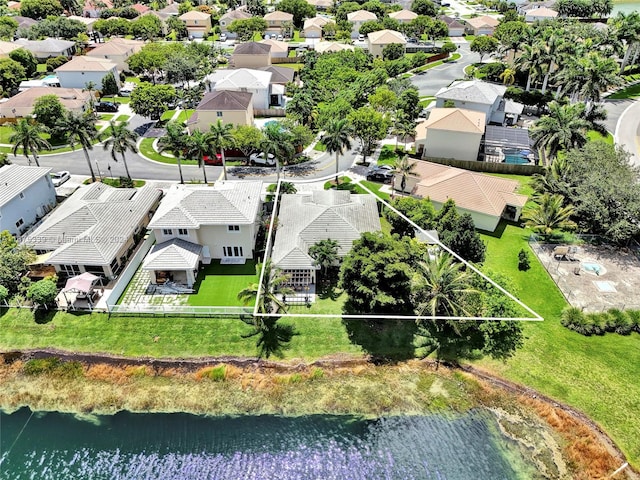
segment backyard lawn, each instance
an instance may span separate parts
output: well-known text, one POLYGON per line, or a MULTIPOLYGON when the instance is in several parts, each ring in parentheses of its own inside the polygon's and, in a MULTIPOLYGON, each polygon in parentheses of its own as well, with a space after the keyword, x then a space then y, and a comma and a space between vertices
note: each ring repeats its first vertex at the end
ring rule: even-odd
POLYGON ((197 293, 189 296, 189 305, 196 306, 241 306, 244 304, 237 299, 237 294, 249 285, 258 281, 255 271, 255 263, 252 261, 248 261, 243 265, 220 265, 219 260, 214 260, 211 264, 200 271, 194 288, 197 293))

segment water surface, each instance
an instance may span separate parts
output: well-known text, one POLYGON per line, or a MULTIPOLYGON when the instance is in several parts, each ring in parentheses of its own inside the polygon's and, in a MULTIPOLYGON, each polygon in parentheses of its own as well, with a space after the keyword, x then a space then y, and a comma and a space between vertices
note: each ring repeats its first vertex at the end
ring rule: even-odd
POLYGON ((456 417, 430 416, 395 417, 373 420, 344 416, 277 417, 273 416, 217 417, 210 418, 183 414, 136 414, 124 413, 81 420, 72 415, 53 413, 32 415, 29 410, 23 409, 10 415, 0 413, 0 476, 3 480, 24 479, 158 480, 247 479, 372 479, 505 480, 534 478, 532 467, 527 465, 511 441, 499 434, 492 414, 478 411, 456 417))

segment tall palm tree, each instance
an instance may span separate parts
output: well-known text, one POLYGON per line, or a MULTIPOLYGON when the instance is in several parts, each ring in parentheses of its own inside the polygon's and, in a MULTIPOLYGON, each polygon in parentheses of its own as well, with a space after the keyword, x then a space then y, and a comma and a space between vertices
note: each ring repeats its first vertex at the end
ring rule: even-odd
POLYGON ((85 86, 82 91, 86 91, 89 92, 90 96, 90 105, 92 110, 94 109, 95 103, 96 97, 95 99, 96 86, 95 82, 91 81, 90 81, 85 84, 85 86))
POLYGON ((401 113, 402 114, 397 115, 394 127, 393 126, 392 134, 396 135, 396 151, 398 148, 398 138, 402 138, 404 142, 404 146, 405 152, 407 147, 407 138, 415 135, 415 123, 412 119, 408 118, 405 114, 401 113))
POLYGON ((550 163, 555 157, 560 150, 580 147, 587 143, 587 132, 590 128, 590 124, 584 117, 584 106, 580 104, 569 105, 562 105, 553 100, 548 106, 549 110, 549 114, 542 117, 535 123, 531 130, 531 136, 534 141, 535 147, 541 149, 545 154, 545 163, 550 163))
POLYGON ((36 166, 39 166, 38 156, 39 150, 50 149, 51 145, 48 141, 41 137, 42 134, 47 132, 47 128, 42 124, 35 122, 31 123, 28 119, 22 118, 15 124, 10 125, 14 132, 10 136, 9 141, 13 146, 12 154, 17 157, 17 151, 21 148, 30 165, 31 161, 28 155, 32 153, 36 166))
POLYGON ((423 259, 417 263, 417 271, 413 283, 413 289, 417 301, 416 314, 434 316, 461 316, 466 314, 464 306, 465 297, 469 294, 478 293, 471 286, 472 275, 467 271, 462 269, 463 264, 455 262, 452 256, 447 253, 440 252, 433 255, 427 254, 423 259))
POLYGON ((618 66, 616 61, 612 58, 604 58, 599 52, 590 52, 585 56, 579 58, 575 66, 579 83, 576 89, 578 96, 588 102, 599 102, 601 99, 601 93, 612 86, 618 86, 625 82, 617 75, 618 71, 618 66))
MULTIPOLYGON (((259 313, 277 313, 286 311, 287 306, 282 299, 282 295, 293 294, 294 290, 288 286, 289 277, 279 269, 272 266, 271 260, 269 258, 264 265, 264 272, 261 284, 257 282, 253 283, 238 293, 237 298, 246 305, 255 304, 257 301, 259 313), (260 290, 260 295, 258 298, 258 290, 260 290)), ((261 262, 256 265, 256 274, 259 278, 263 268, 263 266, 261 262)))
POLYGON ((180 183, 184 185, 184 181, 181 161, 186 149, 188 137, 182 124, 173 121, 166 124, 166 134, 158 140, 158 144, 159 152, 165 152, 169 151, 173 154, 177 161, 180 179, 180 183))
POLYGON ((399 159, 394 162, 394 168, 401 176, 401 191, 404 192, 406 187, 406 182, 408 178, 414 171, 417 163, 409 159, 408 155, 405 154, 402 158, 399 159))
POLYGON ((532 45, 525 44, 521 46, 520 52, 515 61, 516 67, 523 71, 527 72, 527 81, 525 90, 529 91, 531 88, 532 81, 540 75, 541 71, 540 64, 540 60, 535 49, 532 45))
POLYGON ((271 122, 264 126, 263 133, 264 137, 260 145, 261 149, 264 153, 266 160, 271 153, 274 157, 276 162, 276 171, 277 179, 279 182, 280 176, 280 160, 292 157, 294 153, 294 148, 292 144, 290 135, 280 122, 271 122))
POLYGON ((126 123, 117 123, 112 120, 109 123, 108 132, 110 136, 103 145, 103 150, 110 150, 111 156, 114 161, 118 162, 118 155, 120 155, 125 167, 126 174, 128 179, 131 180, 132 178, 129 172, 126 160, 126 152, 130 150, 133 154, 138 152, 136 142, 138 137, 137 133, 128 129, 126 123))
POLYGON ((186 138, 186 153, 187 157, 198 161, 198 165, 202 168, 203 172, 204 183, 207 184, 208 182, 206 174, 206 166, 204 162, 204 157, 210 155, 213 149, 211 143, 210 134, 201 132, 202 131, 196 129, 191 135, 186 138))
POLYGON ((68 143, 73 149, 77 143, 82 149, 90 171, 93 183, 96 179, 89 155, 89 150, 93 149, 92 141, 96 138, 97 134, 95 126, 95 119, 91 113, 84 115, 72 112, 67 112, 65 116, 56 122, 55 130, 62 136, 66 135, 68 143))
POLYGON ((233 128, 233 124, 223 124, 222 120, 218 119, 217 123, 210 125, 210 131, 208 137, 213 148, 221 154, 223 170, 223 176, 224 180, 227 180, 226 162, 224 149, 233 145, 234 138, 231 132, 233 128))
POLYGON ((525 225, 530 227, 536 232, 546 236, 552 234, 554 230, 560 229, 565 230, 572 230, 576 228, 576 223, 570 220, 575 208, 571 205, 563 205, 565 199, 562 195, 546 193, 536 197, 536 203, 523 212, 522 218, 525 220, 525 225))
POLYGON ((617 16, 609 20, 609 26, 614 35, 619 41, 625 45, 624 54, 620 68, 619 74, 622 74, 628 64, 631 53, 640 41, 640 13, 635 11, 628 14, 622 12, 618 12, 617 16))
POLYGON ((325 146, 328 153, 335 153, 336 157, 335 161, 336 165, 336 185, 339 185, 339 156, 346 150, 350 149, 352 145, 350 136, 354 130, 346 118, 341 119, 331 119, 326 126, 325 131, 321 138, 321 141, 325 146))

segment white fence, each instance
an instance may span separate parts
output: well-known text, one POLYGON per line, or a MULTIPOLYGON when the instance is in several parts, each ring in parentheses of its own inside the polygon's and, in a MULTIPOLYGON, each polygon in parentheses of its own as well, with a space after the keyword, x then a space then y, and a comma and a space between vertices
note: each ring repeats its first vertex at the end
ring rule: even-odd
POLYGON ((195 306, 173 305, 139 305, 110 305, 109 310, 111 314, 141 315, 182 316, 186 315, 199 316, 231 316, 236 317, 245 315, 249 316, 253 316, 253 307, 213 306, 195 306))

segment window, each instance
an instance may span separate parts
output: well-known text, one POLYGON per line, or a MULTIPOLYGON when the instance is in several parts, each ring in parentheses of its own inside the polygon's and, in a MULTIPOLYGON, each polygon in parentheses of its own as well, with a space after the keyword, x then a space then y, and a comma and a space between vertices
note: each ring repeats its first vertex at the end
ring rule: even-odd
POLYGON ((198 25, 198 20, 194 20, 194 25, 198 25))
POLYGON ((162 231, 163 235, 173 235, 172 229, 163 229, 162 231))
POLYGON ((189 230, 180 228, 179 230, 178 228, 178 234, 183 236, 187 236, 188 235, 188 231, 189 230))
POLYGON ((223 112, 221 111, 217 111, 216 113, 217 117, 223 117, 223 112))
POLYGON ((243 249, 244 248, 236 246, 234 247, 229 246, 223 247, 223 256, 226 257, 242 257, 243 255, 243 249))
POLYGON ((80 267, 77 265, 60 265, 60 269, 61 271, 69 276, 79 275, 80 273, 80 267))
POLYGON ((23 224, 24 226, 24 222, 22 218, 20 218, 15 224, 17 228, 20 228, 23 224))
POLYGON ((238 225, 228 225, 228 231, 231 232, 239 232, 240 230, 240 226, 238 225))
POLYGON ((114 258, 112 262, 110 264, 110 268, 113 273, 114 273, 117 271, 118 267, 118 262, 117 258, 114 258))

